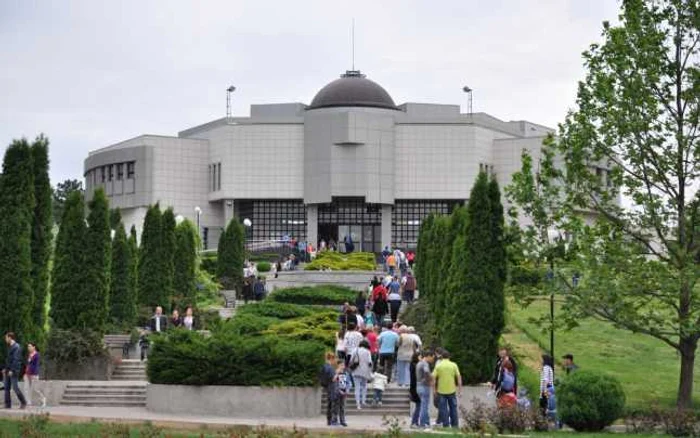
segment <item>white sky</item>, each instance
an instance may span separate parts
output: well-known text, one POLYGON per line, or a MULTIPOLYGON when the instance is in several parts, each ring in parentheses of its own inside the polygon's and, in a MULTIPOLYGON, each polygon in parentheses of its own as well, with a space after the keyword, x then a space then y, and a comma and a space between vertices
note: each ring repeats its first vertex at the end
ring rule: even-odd
POLYGON ((60 1, 4 0, 0 2, 0 144, 4 149, 12 139, 44 133, 51 139, 51 176, 54 184, 67 178, 82 178, 82 165, 88 152, 141 134, 175 135, 181 130, 225 116, 225 90, 230 83, 238 87, 233 98, 234 115, 248 115, 250 103, 310 102, 317 90, 351 67, 351 20, 356 22, 356 67, 387 89, 397 104, 408 101, 466 105, 461 88, 465 83, 474 89, 474 111, 484 111, 505 120, 526 120, 555 127, 574 103, 577 82, 583 75, 581 52, 600 37, 602 20, 614 21, 618 13, 617 0, 559 0, 327 1, 244 1, 106 0, 60 1))

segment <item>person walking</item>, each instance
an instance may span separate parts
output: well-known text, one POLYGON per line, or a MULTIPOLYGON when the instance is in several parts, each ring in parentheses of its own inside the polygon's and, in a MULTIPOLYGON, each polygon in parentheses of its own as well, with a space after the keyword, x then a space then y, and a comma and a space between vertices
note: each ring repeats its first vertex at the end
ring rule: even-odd
POLYGON ((366 310, 367 299, 366 296, 365 291, 360 290, 357 295, 355 301, 355 306, 357 310, 357 314, 363 317, 364 318, 366 310))
POLYGON ((419 413, 417 419, 414 412, 414 419, 412 423, 423 428, 430 428, 429 412, 430 402, 430 396, 433 379, 430 368, 434 360, 434 354, 429 350, 425 350, 420 356, 420 360, 415 367, 416 391, 420 400, 418 405, 419 413))
POLYGON ((397 322, 398 316, 402 301, 401 300, 400 289, 401 287, 397 277, 394 277, 392 281, 389 285, 388 303, 390 308, 391 318, 392 323, 397 322))
POLYGON ((384 326, 384 318, 387 313, 389 313, 389 307, 387 301, 387 297, 386 288, 380 284, 374 289, 373 294, 373 303, 372 310, 375 315, 375 325, 384 326))
POLYGON ((335 349, 338 360, 345 361, 346 353, 347 351, 345 341, 345 336, 346 332, 344 328, 341 328, 340 331, 336 332, 335 337, 336 335, 336 345, 335 349))
POLYGON ((369 343, 363 339, 354 353, 350 361, 350 368, 354 382, 355 390, 355 398, 358 411, 367 406, 367 387, 368 383, 372 378, 372 361, 369 343))
POLYGON ((332 387, 331 386, 335 375, 335 371, 334 367, 336 363, 336 358, 335 354, 331 352, 327 352, 325 355, 325 362, 321 370, 319 378, 320 383, 323 388, 327 398, 327 405, 326 409, 327 425, 330 426, 332 422, 332 409, 333 397, 331 391, 332 387))
POLYGON ((344 336, 346 352, 346 367, 348 367, 350 362, 351 357, 352 357, 362 341, 363 341, 363 337, 361 333, 357 330, 357 326, 353 323, 348 323, 348 329, 344 336))
POLYGON ((411 423, 410 428, 416 428, 420 426, 418 424, 420 412, 420 398, 417 391, 417 387, 416 368, 419 361, 419 357, 418 353, 415 353, 410 363, 410 377, 409 394, 411 403, 413 403, 413 409, 411 417, 411 423))
POLYGON ((439 399, 439 415, 443 422, 443 427, 459 428, 459 421, 457 405, 457 399, 461 398, 462 388, 462 381, 458 366, 450 360, 451 356, 448 351, 443 350, 440 362, 433 371, 432 376, 435 380, 435 392, 439 399))
POLYGON ((404 286, 404 301, 410 304, 414 302, 415 298, 415 292, 417 285, 416 279, 410 271, 406 274, 406 280, 404 286))
POLYGON ((379 349, 380 365, 384 375, 387 376, 388 382, 390 384, 393 371, 393 367, 395 360, 395 353, 399 340, 398 334, 386 327, 381 330, 382 331, 378 338, 379 349))
POLYGON ((501 367, 495 389, 497 404, 500 409, 504 409, 513 408, 517 403, 517 397, 515 389, 515 377, 514 368, 511 361, 507 358, 502 361, 501 367))
POLYGON ((348 384, 344 362, 339 361, 336 370, 331 386, 332 408, 332 415, 331 426, 341 425, 347 428, 347 424, 345 420, 345 401, 348 391, 348 384))
POLYGON ((8 346, 5 366, 3 369, 3 374, 5 405, 5 409, 11 409, 12 400, 11 399, 11 390, 13 390, 20 402, 20 409, 25 409, 28 404, 18 384, 18 380, 22 364, 22 356, 21 347, 16 341, 16 335, 12 332, 5 333, 5 341, 8 346))
POLYGON ((379 330, 379 326, 372 326, 370 331, 368 327, 365 337, 368 342, 370 347, 370 351, 372 358, 373 367, 373 371, 376 371, 379 358, 378 337, 379 330))
POLYGON ((500 347, 498 354, 498 358, 496 364, 493 375, 490 381, 492 387, 497 393, 497 389, 496 387, 500 379, 500 375, 502 374, 502 367, 503 363, 507 360, 509 361, 512 367, 512 371, 515 380, 514 385, 514 392, 517 396, 517 364, 515 360, 509 353, 508 349, 505 347, 500 347))
POLYGON ((28 354, 27 365, 25 369, 24 380, 27 404, 31 406, 33 393, 35 392, 40 396, 41 402, 41 407, 46 407, 46 396, 38 389, 37 384, 39 380, 40 366, 40 355, 35 344, 30 342, 27 345, 28 354))
POLYGON ((546 355, 542 355, 542 368, 540 376, 540 408, 543 415, 551 420, 556 422, 556 403, 554 381, 554 362, 552 356, 544 354, 546 355))
POLYGON ((402 326, 399 330, 399 344, 397 352, 398 383, 399 387, 405 387, 409 386, 411 377, 410 370, 410 365, 413 358, 418 349, 418 347, 415 342, 415 338, 409 334, 406 327, 402 326))

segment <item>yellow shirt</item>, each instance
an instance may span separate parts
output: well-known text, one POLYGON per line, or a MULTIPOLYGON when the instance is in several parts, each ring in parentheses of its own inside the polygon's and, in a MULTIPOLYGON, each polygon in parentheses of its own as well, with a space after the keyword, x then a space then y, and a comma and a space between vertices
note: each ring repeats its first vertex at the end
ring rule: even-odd
POLYGON ((448 359, 442 359, 440 362, 435 368, 432 374, 435 379, 437 379, 437 393, 445 395, 455 394, 457 390, 457 385, 456 381, 460 374, 458 367, 456 364, 448 359))

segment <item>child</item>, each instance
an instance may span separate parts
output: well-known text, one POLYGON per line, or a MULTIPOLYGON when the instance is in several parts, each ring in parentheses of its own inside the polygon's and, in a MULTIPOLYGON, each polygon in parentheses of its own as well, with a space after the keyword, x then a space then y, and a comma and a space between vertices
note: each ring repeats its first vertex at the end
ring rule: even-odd
POLYGON ((386 375, 376 372, 372 373, 372 386, 374 390, 374 404, 380 406, 382 405, 382 396, 388 381, 388 379, 386 375))
POLYGON ((332 418, 331 425, 336 426, 339 424, 347 428, 347 424, 345 420, 345 399, 348 393, 348 384, 344 361, 339 361, 336 369, 336 373, 333 379, 331 395, 332 411, 332 418))

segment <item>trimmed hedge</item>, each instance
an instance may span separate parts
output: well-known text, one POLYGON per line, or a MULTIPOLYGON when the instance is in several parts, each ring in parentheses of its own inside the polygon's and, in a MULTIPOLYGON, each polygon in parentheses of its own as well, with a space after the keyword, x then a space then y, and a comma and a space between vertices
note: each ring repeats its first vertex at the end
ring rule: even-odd
POLYGON ((374 253, 358 252, 348 254, 326 251, 318 254, 316 258, 305 266, 304 270, 314 270, 353 271, 372 271, 376 269, 376 259, 374 253))
MULTIPOLYGON (((275 302, 267 299, 260 302, 242 306, 237 312, 236 317, 244 315, 253 315, 262 317, 266 317, 282 319, 289 319, 303 317, 311 315, 315 313, 315 309, 299 305, 282 302, 275 302)), ((276 291, 273 295, 277 293, 276 291)))
POLYGON ((614 377, 591 371, 576 371, 565 379, 559 386, 557 390, 557 400, 559 416, 564 423, 577 431, 599 431, 610 425, 623 414, 625 403, 625 394, 620 382, 614 377))
POLYGON ((357 292, 349 288, 331 285, 326 285, 315 287, 303 287, 279 289, 270 294, 269 299, 276 302, 291 303, 303 305, 341 305, 346 302, 354 302, 357 292))
MULTIPOLYGON (((264 335, 271 335, 293 341, 317 341, 329 348, 334 348, 335 342, 335 332, 338 328, 337 317, 337 313, 332 311, 324 311, 312 315, 271 324, 268 328, 260 333, 264 335)), ((264 321, 260 321, 261 326, 264 321)))
POLYGON ((239 314, 225 324, 221 329, 222 330, 235 335, 251 335, 258 334, 266 330, 272 326, 284 321, 281 319, 257 315, 250 313, 245 314, 239 314))
POLYGON ((196 332, 178 330, 157 339, 149 356, 147 371, 150 382, 157 384, 263 386, 314 386, 317 382, 317 373, 323 362, 324 345, 318 342, 289 340, 274 336, 241 336, 223 333, 218 333, 207 338, 196 332))
POLYGON ((256 264, 257 270, 257 271, 261 273, 264 272, 269 272, 271 269, 271 263, 266 261, 261 261, 256 264))

